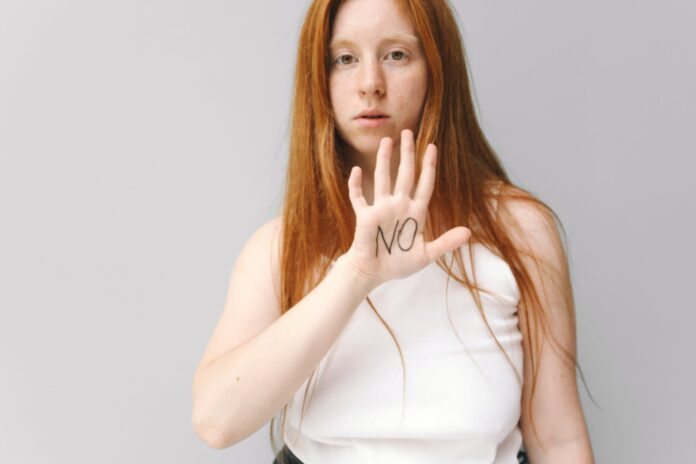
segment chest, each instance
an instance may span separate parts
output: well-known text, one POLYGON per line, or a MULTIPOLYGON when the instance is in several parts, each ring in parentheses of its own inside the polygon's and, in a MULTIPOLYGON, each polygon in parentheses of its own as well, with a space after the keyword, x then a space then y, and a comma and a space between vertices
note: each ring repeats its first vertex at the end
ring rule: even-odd
POLYGON ((515 370, 522 376, 522 348, 517 316, 518 292, 506 263, 484 249, 475 258, 477 283, 491 293, 481 293, 483 312, 490 327, 511 360, 506 358, 492 337, 470 291, 452 279, 448 281, 446 273, 434 264, 407 278, 388 282, 374 290, 370 297, 382 321, 366 301, 361 303, 319 366, 311 386, 306 381, 293 398, 289 414, 290 423, 299 423, 299 412, 306 388, 310 387, 302 427, 303 433, 317 437, 445 437, 459 436, 469 441, 503 437, 519 421, 521 389, 515 370))

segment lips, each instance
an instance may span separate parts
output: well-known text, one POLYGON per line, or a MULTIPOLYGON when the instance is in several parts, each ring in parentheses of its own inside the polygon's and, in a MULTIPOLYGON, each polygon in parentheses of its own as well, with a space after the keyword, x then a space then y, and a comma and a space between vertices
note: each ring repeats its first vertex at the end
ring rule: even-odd
POLYGON ((369 119, 373 119, 388 118, 389 116, 377 109, 369 109, 362 111, 357 117, 356 115, 356 119, 364 118, 369 119))
POLYGON ((361 117, 355 119, 356 123, 359 127, 367 129, 368 128, 377 128, 387 124, 389 117, 361 117))

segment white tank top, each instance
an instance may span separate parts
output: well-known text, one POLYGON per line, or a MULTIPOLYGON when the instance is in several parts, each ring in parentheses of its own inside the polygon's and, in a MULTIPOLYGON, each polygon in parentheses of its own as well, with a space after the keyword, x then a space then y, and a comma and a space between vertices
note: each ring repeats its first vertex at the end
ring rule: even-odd
MULTIPOLYGON (((492 338, 469 290, 451 278, 434 262, 418 272, 403 279, 389 281, 374 289, 369 296, 381 316, 392 330, 401 347, 405 365, 405 390, 402 397, 402 366, 396 344, 365 299, 357 308, 335 342, 320 363, 311 384, 300 430, 300 410, 309 379, 296 392, 288 407, 284 439, 289 449, 306 464, 353 464, 358 463, 393 464, 517 464, 517 454, 523 444, 520 428, 521 386, 510 363, 492 338)), ((523 374, 522 336, 518 326, 517 306, 520 298, 519 289, 508 264, 480 243, 475 243, 473 249, 477 283, 493 295, 480 292, 481 300, 488 323, 510 358, 521 380, 523 374)), ((472 277, 467 244, 460 248, 468 276, 472 277)))

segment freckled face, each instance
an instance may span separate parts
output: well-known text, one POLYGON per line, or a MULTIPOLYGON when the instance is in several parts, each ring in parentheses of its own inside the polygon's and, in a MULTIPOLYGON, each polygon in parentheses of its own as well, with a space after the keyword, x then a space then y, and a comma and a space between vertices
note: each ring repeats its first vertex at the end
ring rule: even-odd
POLYGON ((330 42, 329 92, 338 134, 348 147, 349 155, 367 159, 375 158, 381 137, 391 137, 397 149, 400 142, 400 132, 404 129, 411 129, 416 135, 427 88, 427 67, 411 21, 400 9, 394 0, 347 0, 340 5, 336 15, 330 42), (376 109, 387 117, 379 119, 367 119, 358 117, 362 111, 376 109))

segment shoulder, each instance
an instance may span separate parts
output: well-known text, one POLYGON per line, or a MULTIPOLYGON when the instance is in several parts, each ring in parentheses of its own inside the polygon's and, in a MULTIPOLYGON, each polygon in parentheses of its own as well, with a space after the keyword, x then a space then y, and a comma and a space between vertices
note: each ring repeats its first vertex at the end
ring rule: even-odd
POLYGON ((269 283, 277 293, 279 286, 279 270, 281 234, 282 228, 282 216, 276 216, 259 226, 251 235, 243 246, 236 263, 233 275, 238 275, 242 274, 246 271, 252 271, 247 274, 261 278, 262 275, 270 276, 269 283))
POLYGON ((247 241, 244 248, 249 248, 252 250, 250 251, 272 253, 278 249, 279 243, 281 237, 282 223, 282 216, 279 215, 267 221, 258 227, 247 241))
POLYGON ((560 233, 560 220, 554 211, 544 202, 531 193, 519 187, 508 184, 502 184, 497 200, 498 204, 497 212, 499 219, 519 249, 533 252, 537 256, 557 254, 562 247, 562 241, 560 233))
POLYGON ((268 243, 275 242, 279 239, 281 235, 282 225, 282 214, 270 219, 264 223, 255 231, 254 236, 257 236, 260 240, 265 241, 268 243))

